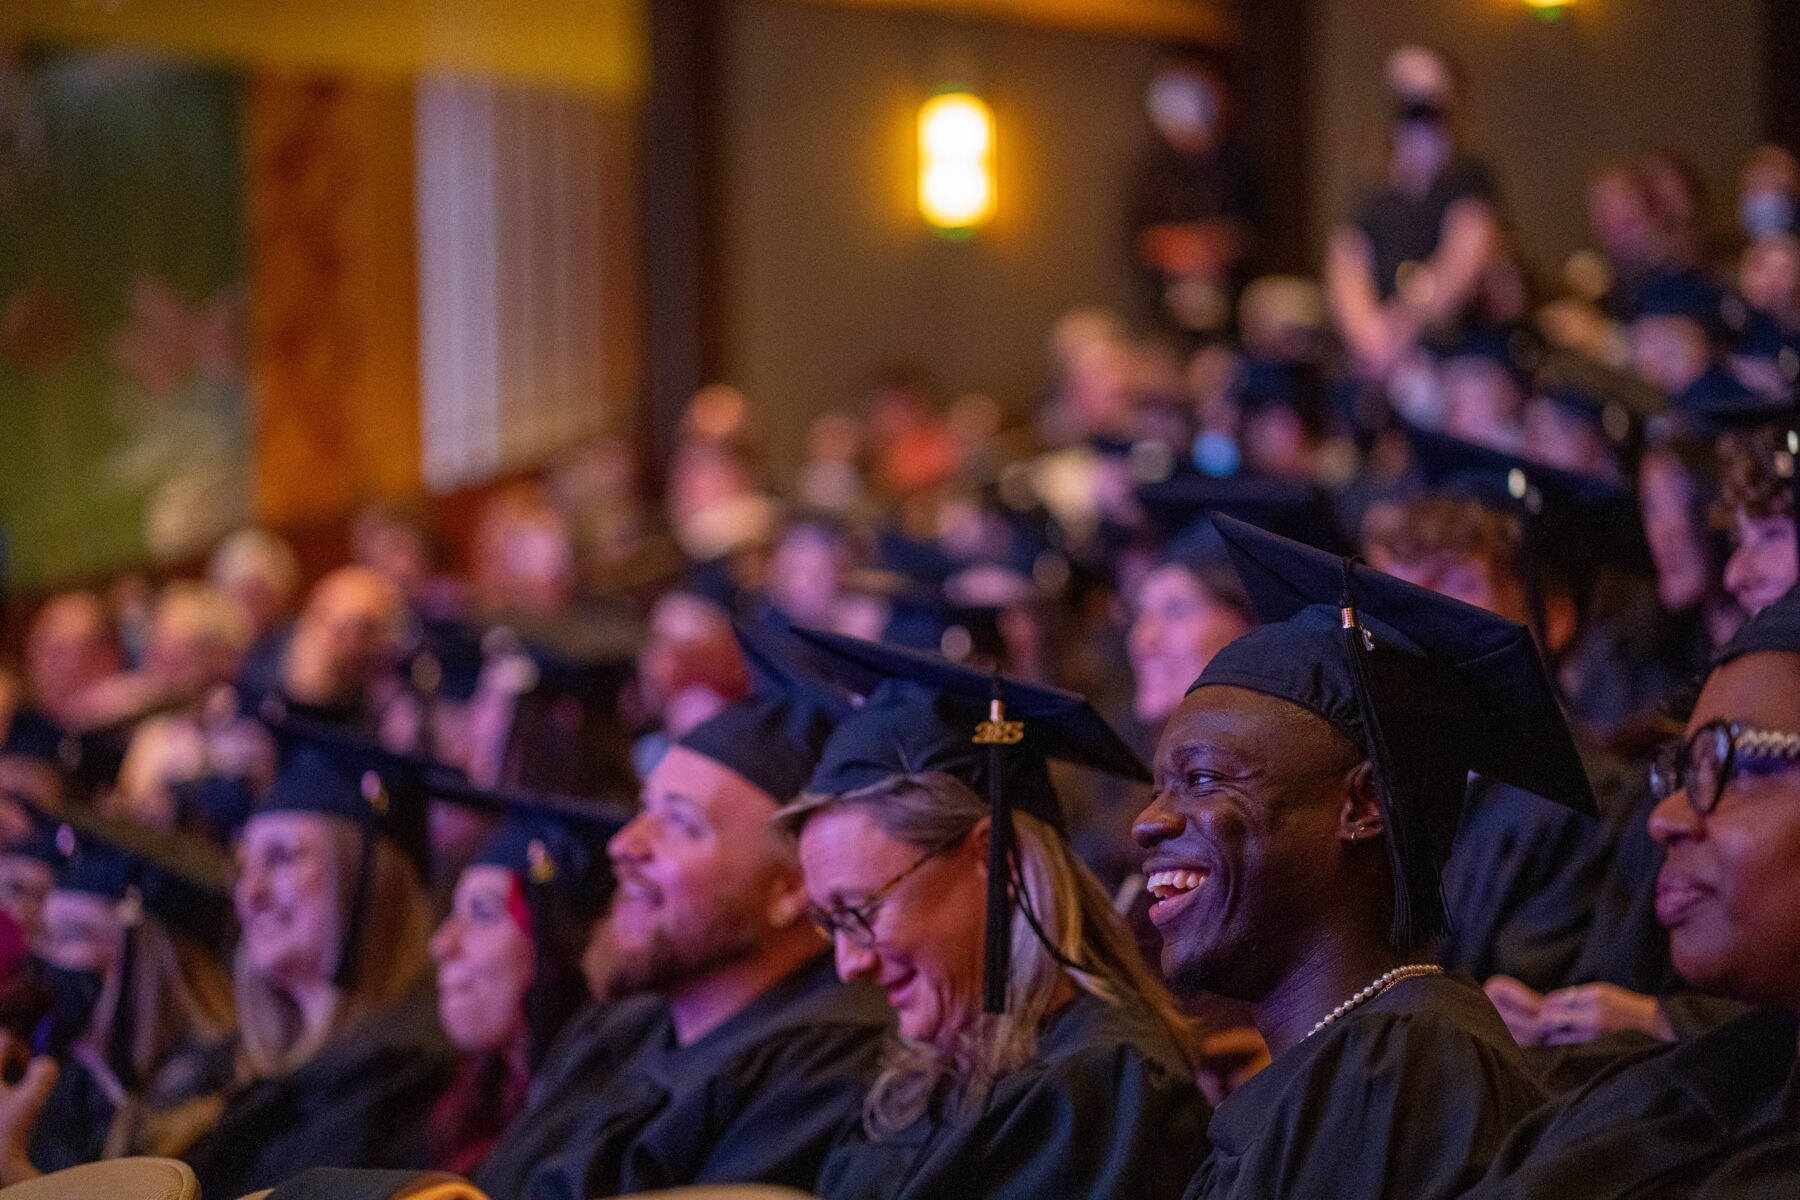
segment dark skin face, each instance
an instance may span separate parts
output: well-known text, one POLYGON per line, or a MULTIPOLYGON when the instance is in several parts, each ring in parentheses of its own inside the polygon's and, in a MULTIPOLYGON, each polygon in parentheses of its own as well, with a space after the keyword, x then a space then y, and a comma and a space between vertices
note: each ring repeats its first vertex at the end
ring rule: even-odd
POLYGON ((1150 852, 1145 868, 1159 901, 1150 912, 1164 939, 1162 968, 1178 991, 1204 990, 1249 1001, 1272 1052, 1279 1055, 1341 1001, 1400 960, 1385 942, 1393 899, 1372 772, 1350 742, 1319 718, 1291 704, 1234 687, 1205 687, 1187 696, 1166 724, 1155 758, 1155 795, 1133 828, 1135 838, 1150 852))
MULTIPOLYGON (((1674 965, 1694 986, 1746 1002, 1800 1011, 1800 764, 1767 758, 1745 764, 1732 776, 1711 815, 1696 815, 1685 792, 1678 792, 1659 804, 1649 818, 1649 832, 1668 852, 1658 880, 1657 912, 1669 931, 1674 965)), ((1705 684, 1686 732, 1715 719, 1779 733, 1800 732, 1800 655, 1770 652, 1747 655, 1715 670, 1705 684)))

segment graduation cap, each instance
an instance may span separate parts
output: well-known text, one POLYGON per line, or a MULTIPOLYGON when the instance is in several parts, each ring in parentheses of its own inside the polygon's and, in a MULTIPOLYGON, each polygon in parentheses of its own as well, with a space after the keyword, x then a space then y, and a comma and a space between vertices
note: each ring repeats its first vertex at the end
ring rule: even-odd
POLYGON ((1470 772, 1478 772, 1590 815, 1596 811, 1591 788, 1538 651, 1526 628, 1481 609, 1225 517, 1217 523, 1264 625, 1225 647, 1211 660, 1191 689, 1231 685, 1286 701, 1323 718, 1368 756, 1376 777, 1395 886, 1395 910, 1389 938, 1400 948, 1442 936, 1448 923, 1441 892, 1441 870, 1450 852, 1470 772))
POLYGON ((255 785, 249 777, 221 772, 210 772, 168 784, 168 789, 175 804, 179 823, 182 827, 221 844, 233 841, 254 809, 255 785))
POLYGON ((60 769, 62 765, 61 748, 64 736, 63 730, 40 712, 33 709, 21 709, 14 714, 8 727, 4 742, 0 744, 0 755, 15 755, 40 761, 60 769))
POLYGON ((429 697, 442 697, 465 703, 475 695, 484 661, 482 630, 458 621, 427 619, 421 622, 421 640, 406 665, 408 678, 419 693, 429 697))
POLYGON ((270 712, 264 715, 283 750, 283 765, 272 787, 254 813, 301 811, 348 819, 362 832, 360 872, 345 926, 336 982, 344 986, 352 973, 372 881, 374 838, 386 837, 412 861, 422 882, 431 875, 428 824, 429 801, 440 800, 490 812, 547 816, 614 832, 631 817, 625 805, 512 789, 485 789, 474 786, 460 770, 424 757, 389 751, 372 740, 332 724, 270 712))
POLYGON ((1785 431, 1784 458, 1778 458, 1776 468, 1779 473, 1785 466, 1785 476, 1790 482, 1796 525, 1796 537, 1800 539, 1800 469, 1796 465, 1800 460, 1800 391, 1781 399, 1772 400, 1745 389, 1728 395, 1710 399, 1703 405, 1690 410, 1705 432, 1715 435, 1725 432, 1777 428, 1785 431))
MULTIPOLYGON (((187 935, 218 953, 224 949, 230 914, 229 863, 223 850, 205 839, 105 817, 71 806, 42 810, 41 818, 56 827, 55 844, 63 859, 56 884, 57 890, 90 892, 118 902, 129 901, 162 924, 187 935)), ((130 925, 136 914, 128 911, 125 924, 130 925)))
MULTIPOLYGON (((1629 573, 1648 574, 1654 570, 1634 492, 1619 484, 1546 466, 1471 442, 1407 425, 1404 430, 1413 451, 1414 463, 1429 487, 1437 492, 1468 497, 1520 518, 1535 557, 1563 572, 1571 586, 1582 591, 1600 568, 1609 566, 1629 573)), ((1542 580, 1525 581, 1541 588, 1542 580)))
POLYGON ((414 831, 422 826, 422 801, 442 801, 502 816, 549 817, 609 835, 629 820, 635 809, 617 800, 574 796, 524 787, 483 788, 472 783, 462 770, 426 756, 392 751, 365 735, 328 723, 271 710, 263 714, 287 762, 304 751, 317 762, 321 759, 344 781, 355 781, 357 792, 382 792, 388 797, 385 804, 359 803, 340 788, 330 798, 312 803, 277 802, 277 788, 254 810, 258 812, 281 808, 317 811, 373 823, 375 831, 389 836, 418 863, 430 855, 422 835, 414 831), (378 808, 394 813, 396 799, 402 811, 392 818, 383 818, 378 808))
POLYGON ((704 756, 744 778, 782 805, 800 793, 817 765, 821 751, 836 724, 853 710, 849 696, 814 669, 820 660, 789 644, 781 630, 764 634, 734 620, 733 628, 751 675, 752 694, 732 704, 682 737, 677 744, 704 756))
MULTIPOLYGON (((100 816, 84 808, 27 801, 38 826, 54 830, 53 842, 61 858, 55 889, 94 894, 112 903, 125 934, 119 966, 119 995, 130 996, 139 956, 137 929, 146 914, 219 956, 225 955, 232 910, 227 861, 221 849, 199 838, 100 816)), ((136 1016, 133 1006, 120 1004, 111 1022, 106 1053, 109 1065, 129 1089, 138 1083, 132 1056, 136 1016)), ((33 1038, 43 1050, 78 1034, 79 1030, 55 1029, 45 1023, 33 1038)))
POLYGON ((1233 476, 1222 480, 1183 470, 1162 481, 1136 487, 1135 497, 1153 526, 1167 537, 1186 535, 1210 514, 1226 514, 1335 554, 1349 548, 1324 491, 1308 483, 1271 476, 1233 476))
POLYGON ((1470 325, 1459 328, 1453 335, 1433 341, 1429 347, 1440 360, 1471 358, 1486 360, 1500 366, 1522 387, 1526 386, 1543 359, 1543 341, 1529 326, 1516 323, 1495 325, 1470 325))
POLYGON ((1742 327, 1745 311, 1741 300, 1729 293, 1705 272, 1690 268, 1658 271, 1645 279, 1630 298, 1627 315, 1629 320, 1655 316, 1684 318, 1696 324, 1716 343, 1730 342, 1742 327))
POLYGON ((1597 427, 1614 443, 1625 444, 1644 423, 1668 411, 1669 399, 1659 388, 1627 373, 1608 366, 1583 353, 1555 347, 1545 353, 1534 382, 1536 394, 1597 427))
MULTIPOLYGON (((796 635, 825 652, 827 667, 841 684, 867 698, 863 707, 841 722, 829 740, 806 791, 817 794, 842 794, 873 785, 893 776, 937 772, 953 776, 990 802, 990 833, 984 1004, 987 1012, 1004 1012, 1010 947, 1009 865, 1011 861, 1013 811, 1028 813, 1062 834, 1064 818, 1048 773, 1047 759, 1057 759, 1146 783, 1152 778, 1140 759, 1080 694, 973 670, 934 655, 815 630, 796 629, 796 635)), ((1016 894, 1034 928, 1053 956, 1059 953, 1042 931, 1021 884, 1016 894)))
POLYGON ((924 651, 934 651, 959 662, 974 661, 1003 662, 1006 648, 1000 625, 1001 607, 952 603, 933 593, 915 589, 892 595, 889 621, 881 634, 883 643, 924 651))

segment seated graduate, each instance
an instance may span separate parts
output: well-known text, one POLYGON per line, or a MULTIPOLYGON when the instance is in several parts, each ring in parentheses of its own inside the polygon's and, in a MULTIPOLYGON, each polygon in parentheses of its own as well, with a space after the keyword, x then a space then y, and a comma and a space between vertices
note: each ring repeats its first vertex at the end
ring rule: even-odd
POLYGON ((1046 761, 1050 757, 1139 778, 1144 766, 1080 696, 969 670, 932 655, 811 631, 801 633, 832 655, 831 669, 868 701, 836 728, 804 796, 780 815, 798 831, 814 921, 833 941, 840 978, 883 986, 899 1023, 862 1107, 862 1120, 833 1151, 816 1190, 830 1198, 983 1196, 1175 1196, 1204 1153, 1207 1107, 1194 1082, 1190 1030, 1099 883, 1067 844, 1046 761), (1004 715, 990 711, 987 696, 997 687, 1004 715))
POLYGON ((1679 743, 1658 762, 1649 831, 1668 851, 1655 888, 1657 917, 1668 927, 1674 964, 1693 985, 1758 1006, 1758 1010, 1675 1045, 1654 1047, 1615 1063, 1584 1086, 1532 1115, 1510 1135, 1474 1195, 1501 1197, 1790 1197, 1800 1193, 1800 1070, 1796 1070, 1800 1004, 1800 589, 1766 608, 1722 650, 1679 743))
POLYGON ((1206 989, 1249 1001, 1274 1061, 1223 1101, 1208 1129, 1213 1149, 1186 1193, 1190 1196, 1448 1196, 1473 1183, 1509 1128, 1542 1098, 1506 1028, 1472 979, 1446 975, 1431 953, 1446 924, 1439 883, 1472 770, 1576 807, 1592 807, 1591 793, 1531 636, 1516 623, 1221 516, 1217 520, 1264 625, 1215 655, 1165 729, 1155 763, 1157 793, 1137 827, 1156 904, 1149 914, 1164 936, 1163 968, 1178 989, 1206 989))
POLYGON ((823 944, 805 918, 807 898, 793 837, 770 824, 776 809, 800 792, 843 705, 841 698, 818 689, 767 656, 753 657, 758 690, 689 732, 667 750, 643 783, 642 810, 607 845, 618 887, 610 907, 610 975, 607 1001, 578 1013, 534 1076, 526 1109, 510 1126, 473 1179, 496 1200, 577 1200, 640 1190, 715 1182, 764 1182, 811 1190, 830 1144, 854 1120, 890 1018, 878 992, 837 982, 823 944))
POLYGON ((528 1085, 554 1037, 589 998, 581 960, 613 889, 598 829, 546 816, 516 818, 503 826, 462 872, 456 884, 452 909, 433 936, 429 947, 437 963, 439 1016, 445 1032, 464 1057, 455 1081, 438 1103, 427 1126, 428 1165, 463 1175, 473 1174, 506 1126, 525 1108, 528 1085))
POLYGON ((454 1070, 454 1055, 437 1026, 431 997, 428 906, 416 859, 424 842, 425 804, 398 776, 356 770, 343 754, 303 743, 293 751, 273 787, 244 825, 234 897, 241 930, 234 974, 240 1028, 236 1085, 213 1132, 187 1156, 208 1195, 235 1196, 274 1185, 310 1166, 411 1167, 423 1158, 423 1125, 454 1070))
POLYGON ((230 978, 218 956, 229 915, 225 857, 211 846, 82 815, 83 836, 63 825, 57 838, 68 850, 45 904, 44 962, 54 1006, 33 1037, 35 1057, 16 1086, 0 1088, 0 1185, 104 1158, 132 1155, 180 1156, 209 1128, 220 1110, 219 1095, 230 1082, 235 1020, 230 978))

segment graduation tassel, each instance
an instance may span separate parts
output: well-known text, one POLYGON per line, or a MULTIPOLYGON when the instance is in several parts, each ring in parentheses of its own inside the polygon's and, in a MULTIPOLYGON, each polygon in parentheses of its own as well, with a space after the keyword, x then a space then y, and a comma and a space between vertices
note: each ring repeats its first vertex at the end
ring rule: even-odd
POLYGON ((998 674, 993 675, 988 722, 977 729, 976 740, 987 744, 988 770, 988 797, 990 817, 983 993, 984 1013, 997 1014, 1006 1012, 1010 949, 1009 865, 1012 827, 1002 788, 1005 719, 998 674))
POLYGON ((360 830, 360 851, 356 888, 347 912, 340 942, 340 956, 332 981, 335 987, 348 990, 356 981, 356 967, 374 881, 377 833, 375 823, 388 807, 388 797, 378 775, 371 770, 362 776, 361 787, 366 804, 360 830))
POLYGON ((1411 834, 1393 770, 1393 760, 1380 713, 1380 705, 1366 657, 1374 652, 1374 640, 1357 615, 1352 592, 1353 558, 1342 559, 1341 613, 1356 700, 1368 732, 1370 760, 1382 804, 1387 845, 1395 892, 1390 941, 1398 948, 1411 948, 1423 938, 1438 938, 1445 932, 1439 882, 1434 878, 1416 878, 1408 862, 1425 862, 1429 870, 1430 856, 1411 853, 1411 834))
POLYGON ((133 1052, 135 1039, 137 1014, 135 1000, 139 932, 144 914, 141 893, 137 885, 131 885, 116 911, 124 935, 118 975, 119 985, 108 1041, 107 1058, 114 1075, 127 1092, 134 1092, 138 1086, 133 1052))

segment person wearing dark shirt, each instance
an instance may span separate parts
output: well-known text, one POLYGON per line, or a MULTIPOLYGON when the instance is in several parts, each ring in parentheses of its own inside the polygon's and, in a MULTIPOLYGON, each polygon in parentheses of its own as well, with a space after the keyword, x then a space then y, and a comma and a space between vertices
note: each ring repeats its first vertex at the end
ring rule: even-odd
POLYGON ((1188 1197, 1455 1195, 1475 1181, 1507 1131, 1543 1098, 1503 1023, 1470 978, 1446 974, 1431 953, 1446 924, 1439 883, 1472 771, 1588 812, 1593 797, 1531 635, 1515 622, 1224 517, 1215 518, 1264 625, 1216 654, 1171 719, 1157 748, 1155 798, 1137 822, 1167 974, 1178 989, 1206 989, 1248 1001, 1274 1061, 1222 1102, 1211 1125, 1212 1152, 1188 1188, 1188 1197))
POLYGON ((961 667, 936 655, 805 630, 802 636, 831 656, 828 668, 866 702, 838 726, 803 797, 782 813, 797 828, 814 921, 833 939, 840 976, 883 986, 898 1023, 856 1127, 831 1151, 817 1190, 833 1200, 1042 1195, 1174 1197, 1204 1152, 1207 1109, 1195 1083, 1190 1032, 1166 989, 1143 962, 1129 928, 1065 840, 1059 801, 1045 766, 1049 757, 1141 779, 1143 765, 1082 698, 961 667), (981 743, 993 723, 1019 722, 1013 741, 981 743), (1008 889, 989 890, 1011 860, 1017 875, 1008 889), (989 694, 995 692, 1006 716, 993 716, 989 694))
POLYGON ((798 685, 743 634, 759 690, 698 726, 668 750, 643 783, 643 809, 607 846, 618 887, 611 907, 609 1005, 585 1011, 546 1059, 544 1078, 473 1178, 496 1200, 567 1200, 711 1182, 761 1182, 811 1189, 832 1141, 855 1120, 888 1019, 878 993, 836 983, 819 937, 803 918, 807 902, 793 837, 769 824, 779 805, 799 793, 835 720, 846 708, 837 697, 798 685))
POLYGON ((1790 1197, 1800 1193, 1800 1070, 1796 1064, 1800 1003, 1800 591, 1791 591, 1746 626, 1721 652, 1680 740, 1660 755, 1653 776, 1658 802, 1649 819, 1649 832, 1667 853, 1656 882, 1656 917, 1668 927, 1673 965, 1694 986, 1759 1007, 1695 1038, 1619 1060, 1587 1084, 1527 1118, 1510 1135, 1472 1197, 1790 1197))
POLYGON ((1258 181, 1246 149, 1230 135, 1225 84, 1211 67, 1197 61, 1181 59, 1160 68, 1147 89, 1147 108, 1156 136, 1138 171, 1130 215, 1137 262, 1156 291, 1154 310, 1162 322, 1185 334, 1221 333, 1230 321, 1243 263, 1249 253, 1261 206, 1258 181))
POLYGON ((1459 153, 1453 127, 1458 96, 1450 66, 1438 55, 1415 45, 1394 50, 1387 63, 1387 82, 1395 105, 1387 180, 1360 202, 1352 219, 1332 230, 1324 274, 1334 313, 1359 373, 1371 381, 1383 381, 1424 331, 1439 324, 1454 324, 1470 303, 1501 247, 1501 230, 1494 203, 1494 188, 1484 165, 1459 153))

